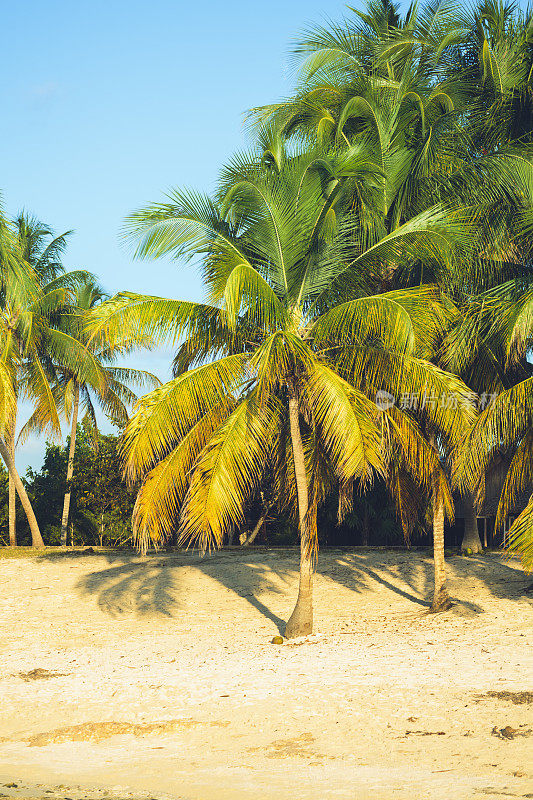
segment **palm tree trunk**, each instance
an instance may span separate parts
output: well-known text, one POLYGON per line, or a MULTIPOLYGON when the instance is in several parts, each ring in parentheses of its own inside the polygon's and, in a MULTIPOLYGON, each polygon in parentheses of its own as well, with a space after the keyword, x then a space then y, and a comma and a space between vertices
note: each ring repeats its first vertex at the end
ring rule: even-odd
POLYGON ((308 491, 305 459, 300 429, 298 399, 295 387, 289 382, 289 415, 298 503, 300 542, 300 569, 298 598, 294 609, 286 626, 285 633, 285 638, 293 638, 307 635, 312 633, 313 627, 312 584, 313 567, 308 540, 306 515, 308 510, 308 491))
POLYGON ((245 534, 240 542, 242 546, 249 546, 253 543, 259 532, 267 516, 268 510, 269 509, 265 509, 259 518, 259 519, 251 533, 247 537, 245 534))
POLYGON ((43 548, 44 544, 35 515, 32 508, 31 504, 21 479, 17 471, 9 449, 4 439, 0 437, 0 453, 13 480, 16 489, 27 517, 32 537, 32 546, 36 548, 43 548))
POLYGON ((363 517, 362 534, 361 544, 366 547, 369 545, 369 523, 368 504, 368 500, 365 499, 364 506, 363 517))
MULTIPOLYGON (((14 547, 17 545, 16 534, 16 490, 14 480, 9 472, 8 485, 8 508, 9 530, 9 540, 10 546, 14 547)), ((15 463, 15 448, 16 426, 16 407, 15 409, 12 422, 6 432, 6 444, 9 450, 13 463, 15 463)))
POLYGON ((462 499, 464 510, 464 533, 461 548, 463 552, 479 553, 483 550, 478 530, 477 519, 473 496, 466 493, 462 499))
POLYGON ((446 569, 444 551, 444 509, 443 502, 434 497, 433 506, 433 547, 434 569, 434 593, 430 611, 435 613, 448 610, 452 604, 448 595, 446 587, 446 569))
POLYGON ((66 492, 64 498, 61 532, 61 545, 66 547, 71 496, 71 483, 73 475, 75 450, 79 403, 79 387, 76 382, 74 390, 74 399, 72 411, 71 434, 66 478, 67 484, 66 492))

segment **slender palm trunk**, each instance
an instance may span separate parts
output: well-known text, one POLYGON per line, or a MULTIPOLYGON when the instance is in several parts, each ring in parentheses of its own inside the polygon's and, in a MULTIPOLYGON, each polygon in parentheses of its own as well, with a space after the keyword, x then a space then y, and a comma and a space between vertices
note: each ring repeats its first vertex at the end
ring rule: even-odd
POLYGON ((71 496, 71 483, 73 475, 77 425, 79 405, 79 387, 76 383, 74 391, 74 399, 72 411, 72 417, 70 443, 66 477, 67 487, 64 499, 61 532, 61 545, 66 547, 71 496))
POLYGON ((471 551, 473 553, 481 553, 483 549, 479 535, 476 512, 474 504, 474 497, 470 494, 465 494, 462 499, 464 510, 464 533, 461 548, 463 552, 471 551))
POLYGON ((300 430, 298 400, 295 388, 289 383, 289 417, 298 502, 300 540, 300 566, 299 589, 296 605, 286 626, 285 633, 285 638, 292 638, 312 634, 313 624, 312 586, 313 568, 308 539, 306 515, 308 510, 308 492, 304 453, 300 430))
POLYGON ((361 544, 365 547, 369 545, 369 521, 368 506, 368 502, 365 498, 364 506, 362 531, 361 544))
POLYGON ((259 519, 251 533, 248 536, 244 535, 241 541, 241 546, 249 546, 253 543, 259 532, 267 516, 268 510, 269 509, 265 509, 259 518, 259 519))
POLYGON ((38 524, 29 499, 21 479, 17 471, 9 449, 4 439, 0 437, 0 453, 13 480, 17 492, 29 523, 32 539, 32 547, 39 548, 45 547, 39 528, 38 524))
POLYGON ((452 605, 446 589, 446 569, 444 551, 444 507, 442 502, 435 497, 433 503, 433 546, 434 568, 434 593, 430 611, 435 613, 448 610, 452 605))
MULTIPOLYGON (((17 545, 16 534, 16 490, 14 480, 9 472, 8 485, 8 508, 9 530, 9 540, 10 546, 14 547, 17 545)), ((13 419, 6 432, 6 444, 9 450, 13 463, 15 463, 15 448, 16 426, 16 407, 15 409, 13 419)))

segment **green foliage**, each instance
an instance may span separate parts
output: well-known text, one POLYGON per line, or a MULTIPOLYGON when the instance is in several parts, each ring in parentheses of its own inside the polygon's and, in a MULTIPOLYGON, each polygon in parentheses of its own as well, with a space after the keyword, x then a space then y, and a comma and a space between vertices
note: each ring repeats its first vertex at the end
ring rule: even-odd
MULTIPOLYGON (((77 431, 77 446, 74 464, 74 475, 71 486, 72 490, 71 521, 74 545, 79 544, 126 546, 132 541, 131 519, 135 498, 135 490, 128 488, 123 480, 119 451, 119 437, 111 435, 96 435, 90 428, 79 425, 77 431)), ((29 468, 27 476, 28 490, 46 545, 60 545, 62 503, 66 488, 66 471, 69 442, 65 448, 48 442, 42 468, 37 473, 29 468)))
MULTIPOLYGON (((24 431, 59 433, 61 416, 76 420, 78 397, 91 425, 79 430, 72 485, 66 486, 67 450, 49 443, 42 470, 28 473, 26 485, 47 543, 59 543, 62 495, 72 488, 73 542, 124 544, 131 539, 130 520, 136 490, 122 482, 122 468, 140 488, 133 513, 138 545, 170 540, 216 546, 264 506, 276 521, 275 542, 295 542, 300 503, 300 533, 316 546, 333 528, 366 541, 370 532, 391 544, 398 538, 398 518, 405 533, 424 522, 431 495, 454 515, 444 459, 454 457, 456 481, 482 497, 484 476, 499 450, 511 456, 496 523, 501 524, 533 480, 533 379, 529 358, 533 345, 533 12, 505 0, 479 0, 467 10, 452 2, 413 4, 404 13, 390 0, 368 0, 340 23, 308 28, 293 52, 299 75, 291 97, 249 112, 255 141, 249 153, 237 154, 223 167, 213 196, 173 188, 164 199, 131 213, 123 229, 139 258, 171 256, 201 265, 207 302, 195 303, 123 292, 108 300, 87 273, 64 273, 61 260, 68 234, 54 238, 49 227, 22 213, 11 225, 0 213, 0 434, 11 445, 17 400, 24 395, 35 407, 24 431), (177 346, 173 379, 163 386, 150 374, 114 367, 115 356, 166 341, 177 346), (418 409, 381 408, 374 400, 383 391, 395 396, 427 394, 438 401, 418 409), (125 431, 121 440, 96 433, 94 401, 125 431), (471 390, 499 395, 476 419, 471 390), (136 404, 131 420, 126 409, 136 400, 131 383, 154 388, 136 404), (445 394, 456 397, 453 409, 438 402, 445 394), (300 467, 299 479, 294 447, 301 436, 300 467)), ((533 500, 511 529, 510 542, 533 569, 533 500)), ((0 474, 0 538, 6 539, 6 474, 0 474)), ((22 541, 30 540, 23 519, 18 522, 22 541)))

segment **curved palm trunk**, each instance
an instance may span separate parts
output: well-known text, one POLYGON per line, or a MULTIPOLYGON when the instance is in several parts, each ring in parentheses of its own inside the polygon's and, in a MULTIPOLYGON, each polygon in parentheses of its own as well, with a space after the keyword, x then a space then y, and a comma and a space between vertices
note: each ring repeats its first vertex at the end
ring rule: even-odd
MULTIPOLYGON (((13 547, 17 546, 16 533, 16 487, 10 472, 9 474, 8 483, 8 509, 9 531, 9 544, 13 547)), ((9 450, 13 463, 15 463, 15 448, 16 426, 16 409, 15 409, 12 423, 6 431, 6 444, 9 450)))
POLYGON ((27 517, 32 537, 32 546, 38 548, 44 547, 44 543, 40 531, 32 506, 20 477, 17 471, 9 449, 4 439, 0 437, 0 453, 13 480, 14 485, 18 494, 27 517))
POLYGON ((473 496, 466 493, 462 499, 464 510, 464 533, 461 548, 463 552, 471 551, 473 553, 481 553, 483 550, 478 530, 477 519, 473 496))
POLYGON ((260 516, 253 530, 247 537, 245 534, 240 542, 242 546, 250 546, 255 540, 267 516, 268 510, 267 508, 260 516))
MULTIPOLYGON (((13 478, 9 474, 8 483, 8 506, 9 528, 9 544, 12 548, 17 546, 16 529, 16 490, 13 478)), ((10 449, 12 458, 14 458, 14 454, 10 449)))
POLYGON ((433 510, 433 546, 434 568, 434 593, 430 611, 435 613, 448 610, 452 604, 446 589, 446 569, 444 551, 444 507, 442 501, 438 501, 434 497, 433 510))
POLYGON ((72 413, 71 431, 69 451, 66 480, 67 482, 67 489, 64 498, 64 503, 62 516, 61 537, 61 545, 66 547, 71 496, 71 483, 73 475, 75 450, 79 403, 79 387, 76 383, 74 391, 74 399, 72 413))
POLYGON ((289 384, 289 417, 298 502, 300 541, 300 566, 299 589, 296 605, 286 626, 285 633, 285 638, 292 638, 312 634, 313 624, 312 585, 313 568, 311 556, 309 551, 306 518, 308 507, 308 492, 304 453, 299 422, 298 398, 294 387, 289 384))

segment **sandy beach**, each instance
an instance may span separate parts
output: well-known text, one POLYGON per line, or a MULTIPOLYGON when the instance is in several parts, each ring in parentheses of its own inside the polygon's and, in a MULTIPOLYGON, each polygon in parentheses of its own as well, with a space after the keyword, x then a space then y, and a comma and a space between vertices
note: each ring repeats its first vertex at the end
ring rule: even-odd
POLYGON ((195 552, 138 557, 129 554, 57 555, 26 559, 0 559, 0 695, 0 797, 52 798, 171 798, 177 800, 266 800, 337 798, 468 800, 475 798, 533 797, 533 635, 533 594, 518 562, 496 554, 448 560, 451 593, 457 602, 451 611, 436 616, 426 614, 432 586, 432 563, 428 554, 412 551, 326 551, 320 555, 315 586, 316 634, 307 640, 275 645, 270 643, 292 609, 297 587, 297 551, 231 549, 202 559, 195 552))

